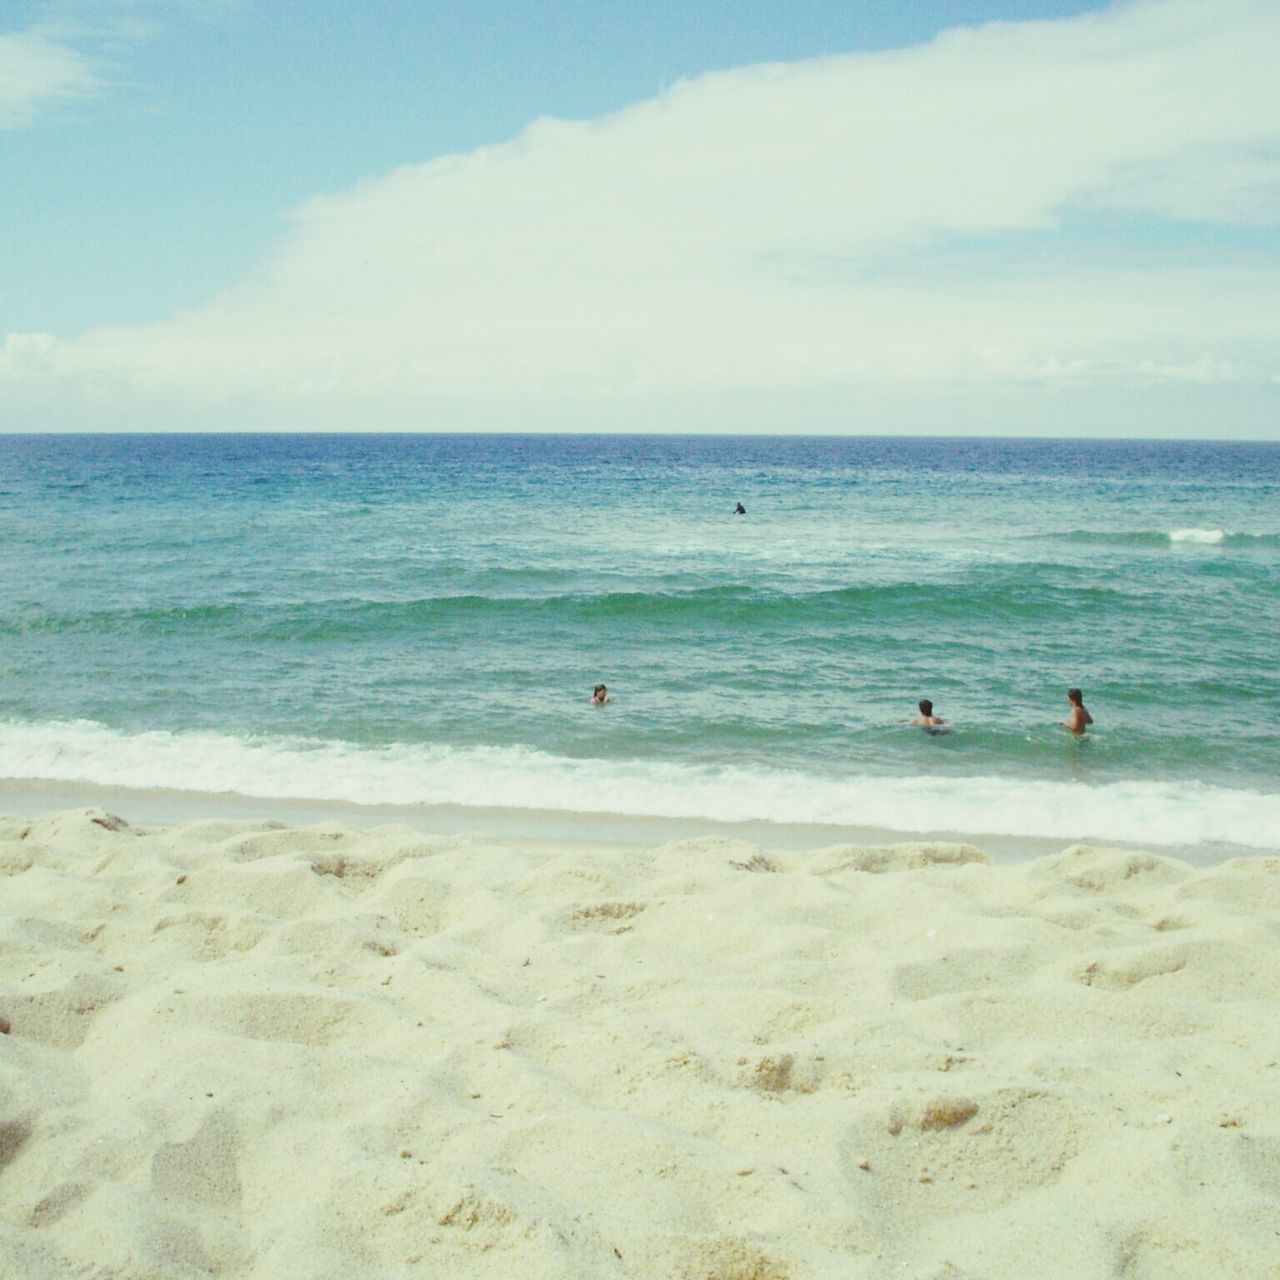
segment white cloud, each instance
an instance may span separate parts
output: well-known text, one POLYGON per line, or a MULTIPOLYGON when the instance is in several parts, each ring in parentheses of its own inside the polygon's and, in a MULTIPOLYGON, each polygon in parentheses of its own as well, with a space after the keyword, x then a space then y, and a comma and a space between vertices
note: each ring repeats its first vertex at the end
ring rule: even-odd
POLYGON ((70 46, 37 29, 26 32, 0 35, 0 129, 14 129, 31 126, 41 111, 51 106, 91 95, 100 88, 100 82, 86 58, 70 46))
POLYGON ((242 0, 42 0, 39 21, 20 32, 0 33, 0 130, 31 127, 47 111, 59 105, 102 95, 113 83, 107 69, 118 62, 121 52, 156 37, 163 22, 181 19, 214 22, 237 7, 242 0))
POLYGON ((887 429, 982 389, 1107 386, 1109 412, 1123 414, 1117 387, 1141 397, 1152 384, 1270 386, 1280 329, 1280 254, 1226 268, 1207 250, 1194 262, 1147 252, 1142 265, 1086 260, 1059 224, 1074 217, 1212 218, 1229 228, 1272 220, 1280 138, 1280 7, 1267 0, 1173 0, 1129 5, 1068 21, 1007 24, 951 32, 922 47, 704 75, 607 118, 583 122, 539 120, 511 143, 404 168, 344 194, 315 199, 296 211, 290 235, 264 270, 200 308, 153 326, 104 329, 58 344, 11 342, 0 359, 0 395, 28 415, 97 416, 159 425, 384 427, 733 426, 744 420, 784 430, 820 398, 830 413, 878 410, 887 429), (658 410, 702 415, 678 422, 653 420, 658 410))

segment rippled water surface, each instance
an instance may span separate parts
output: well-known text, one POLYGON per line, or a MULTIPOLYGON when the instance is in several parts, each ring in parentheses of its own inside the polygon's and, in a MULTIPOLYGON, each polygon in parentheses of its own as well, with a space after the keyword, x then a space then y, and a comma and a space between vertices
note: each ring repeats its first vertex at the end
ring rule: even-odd
POLYGON ((229 436, 4 437, 0 453, 0 775, 409 803, 465 803, 1130 838, 1131 831, 1280 847, 1280 446, 1251 444, 718 437, 229 436), (1067 685, 1083 686, 1096 731, 1076 742, 1059 728, 1067 685), (954 732, 932 739, 907 725, 919 697, 930 696, 954 732), (601 711, 586 706, 593 683, 606 680, 615 700, 601 711))

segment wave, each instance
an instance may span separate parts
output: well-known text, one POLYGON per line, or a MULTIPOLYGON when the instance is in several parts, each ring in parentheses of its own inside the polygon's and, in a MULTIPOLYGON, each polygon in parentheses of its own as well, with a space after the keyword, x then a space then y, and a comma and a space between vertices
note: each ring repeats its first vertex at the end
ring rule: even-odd
POLYGON ((1209 546, 1251 550, 1280 549, 1280 533, 1256 533, 1234 532, 1214 527, 1187 527, 1168 531, 1148 530, 1072 530, 1055 533, 1034 535, 1035 540, 1099 546, 1167 548, 1174 546, 1209 546))
POLYGON ((208 731, 122 733, 92 721, 0 722, 0 778, 49 780, 134 789, 170 789, 274 799, 342 801, 362 805, 443 805, 599 813, 736 822, 752 821, 881 828, 908 833, 947 831, 990 835, 1124 841, 1155 846, 1221 844, 1280 851, 1280 794, 1182 782, 1123 781, 1097 785, 989 776, 825 776, 767 767, 724 767, 635 760, 573 759, 519 746, 466 748, 400 743, 374 747, 332 740, 259 736, 241 737, 208 731))
POLYGON ((104 605, 75 613, 35 607, 0 618, 0 634, 21 635, 63 632, 189 634, 205 631, 256 640, 325 641, 368 636, 418 635, 435 628, 534 622, 543 625, 616 624, 730 626, 741 622, 786 627, 867 618, 936 624, 943 617, 1036 615, 1047 606, 1058 606, 1067 594, 1077 611, 1121 599, 1123 591, 1112 585, 1054 582, 1039 565, 1025 565, 1015 579, 1002 575, 973 576, 959 589, 953 579, 893 582, 792 591, 730 583, 678 591, 610 591, 516 595, 444 594, 401 599, 381 599, 350 596, 293 602, 229 601, 183 604, 104 605))
POLYGON ((1170 543, 1190 543, 1208 545, 1223 545, 1227 540, 1228 535, 1224 529, 1185 528, 1171 531, 1168 535, 1170 543))

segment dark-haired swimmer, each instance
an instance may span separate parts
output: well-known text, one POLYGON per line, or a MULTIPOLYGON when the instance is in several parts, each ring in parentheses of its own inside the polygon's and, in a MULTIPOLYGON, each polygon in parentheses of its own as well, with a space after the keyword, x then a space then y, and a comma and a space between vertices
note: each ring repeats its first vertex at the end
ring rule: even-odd
POLYGON ((928 699, 921 699, 918 705, 920 714, 912 723, 925 727, 942 725, 946 723, 944 719, 933 714, 933 702, 928 699))
POLYGON ((592 696, 590 700, 590 705, 597 706, 605 704, 610 701, 606 685, 602 683, 595 686, 592 696))
POLYGON ((1067 699, 1071 710, 1067 719, 1059 722, 1075 736, 1084 736, 1087 726, 1093 724, 1093 718, 1084 706, 1082 699, 1082 694, 1080 688, 1070 688, 1067 692, 1067 699))
POLYGON ((911 722, 921 727, 928 733, 934 734, 947 731, 941 727, 947 723, 944 719, 934 714, 932 700, 922 698, 918 704, 920 714, 911 722))

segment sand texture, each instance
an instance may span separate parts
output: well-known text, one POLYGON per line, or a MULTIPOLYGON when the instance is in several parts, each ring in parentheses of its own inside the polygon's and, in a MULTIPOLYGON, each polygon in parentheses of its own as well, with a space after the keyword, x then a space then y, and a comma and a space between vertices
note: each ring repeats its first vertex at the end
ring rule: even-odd
POLYGON ((220 821, 141 829, 97 810, 0 821, 0 1269, 3 1280, 140 1280, 144 1278, 647 1277, 729 1280, 910 1277, 916 1280, 1171 1280, 1280 1275, 1280 859, 1240 860, 1206 871, 1144 853, 1079 847, 1020 866, 998 866, 967 845, 918 844, 777 854, 719 837, 643 849, 428 836, 403 825, 365 831, 220 821))

